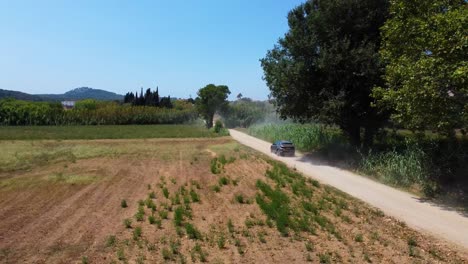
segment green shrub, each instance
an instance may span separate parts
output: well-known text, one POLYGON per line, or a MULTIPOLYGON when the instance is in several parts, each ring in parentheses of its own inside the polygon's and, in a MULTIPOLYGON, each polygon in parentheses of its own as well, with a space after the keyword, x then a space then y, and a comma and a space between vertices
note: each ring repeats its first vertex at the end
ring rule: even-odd
POLYGON ((318 254, 319 260, 321 264, 327 264, 331 263, 331 254, 327 252, 328 253, 324 253, 318 254))
POLYGON ((215 133, 220 133, 223 128, 223 125, 221 121, 219 120, 218 119, 215 123, 214 129, 215 133))
POLYGON ((357 234, 354 239, 356 242, 363 242, 363 235, 361 234, 357 234))
POLYGON ((134 240, 138 240, 141 237, 142 231, 141 227, 136 227, 133 231, 133 238, 134 240))
POLYGON ((231 219, 229 219, 227 225, 229 233, 231 233, 231 234, 235 232, 234 226, 231 219))
POLYGON ((164 260, 168 261, 169 260, 173 260, 174 257, 171 251, 172 250, 166 249, 168 248, 163 248, 162 251, 162 255, 164 260))
POLYGON ((226 240, 225 237, 223 233, 221 233, 218 238, 217 242, 218 248, 222 249, 226 248, 225 247, 226 240))
POLYGON ((211 187, 212 190, 217 193, 221 191, 219 190, 221 190, 219 185, 215 185, 211 187))
POLYGON ((409 239, 408 237, 408 245, 411 246, 415 247, 418 246, 416 239, 414 237, 410 237, 409 239))
POLYGON ((174 224, 177 226, 182 226, 184 219, 185 209, 182 207, 180 206, 176 208, 174 212, 174 224))
POLYGON ((198 255, 200 261, 202 262, 206 262, 207 260, 207 256, 208 254, 204 251, 202 249, 200 244, 198 243, 196 243, 191 252, 192 256, 192 262, 196 262, 196 255, 198 255))
POLYGON ((155 199, 156 197, 155 192, 153 191, 151 192, 150 192, 148 196, 149 196, 150 199, 155 199))
POLYGON ((82 264, 88 264, 89 262, 88 257, 86 256, 82 256, 82 262, 81 260, 82 264))
POLYGON ((144 220, 144 214, 143 214, 140 212, 139 212, 135 214, 135 219, 139 222, 145 221, 144 220))
POLYGON ((164 197, 167 199, 169 198, 169 192, 167 188, 165 187, 162 189, 164 197))
POLYGON ((261 243, 265 243, 267 242, 265 237, 265 233, 263 232, 259 232, 258 235, 259 240, 261 243))
POLYGON ((191 224, 190 223, 186 223, 185 226, 186 233, 190 239, 195 239, 200 240, 202 239, 202 235, 201 234, 198 230, 198 229, 191 224))
POLYGON ((166 211, 159 211, 159 215, 161 219, 168 219, 168 212, 166 211))
POLYGON ((118 260, 123 261, 125 260, 125 256, 124 251, 122 248, 119 248, 116 253, 117 255, 118 260))
POLYGON ((123 208, 127 208, 128 207, 127 203, 125 199, 121 200, 121 207, 123 208))
POLYGON ((127 228, 131 228, 132 226, 131 227, 132 223, 132 220, 127 218, 128 219, 124 219, 124 226, 127 228))
POLYGON ((193 202, 199 202, 200 200, 199 196, 192 188, 190 191, 190 195, 192 199, 193 202))
POLYGON ((146 203, 147 208, 152 209, 154 206, 155 208, 155 205, 153 201, 154 200, 152 200, 149 198, 145 200, 145 205, 146 203))
POLYGON ((148 217, 148 219, 149 223, 153 225, 154 224, 156 223, 156 219, 155 216, 152 215, 148 217))
POLYGON ((305 247, 308 252, 310 252, 314 251, 314 247, 312 243, 308 241, 305 243, 305 247))
POLYGON ((246 203, 245 202, 244 198, 242 194, 239 194, 235 196, 235 200, 239 203, 242 204, 246 203))
POLYGON ((115 235, 111 235, 107 237, 106 241, 106 245, 107 247, 111 247, 115 245, 117 240, 115 235))
POLYGON ((228 185, 229 183, 229 179, 227 177, 223 176, 224 177, 219 178, 219 184, 220 186, 224 185, 228 185))
POLYGON ((212 159, 210 165, 211 172, 214 174, 218 174, 221 173, 222 169, 222 164, 218 162, 218 157, 217 159, 216 157, 212 159))

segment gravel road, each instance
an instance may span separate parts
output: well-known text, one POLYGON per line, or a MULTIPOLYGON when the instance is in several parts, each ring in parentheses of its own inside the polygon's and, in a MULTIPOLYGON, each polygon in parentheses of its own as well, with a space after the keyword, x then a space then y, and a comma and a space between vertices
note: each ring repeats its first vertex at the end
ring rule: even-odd
POLYGON ((278 157, 270 152, 270 147, 271 143, 255 138, 244 133, 234 130, 230 130, 231 136, 240 143, 245 145, 283 162, 291 167, 295 167, 299 172, 318 180, 322 183, 330 185, 359 199, 366 202, 371 205, 380 209, 387 214, 403 221, 409 226, 415 229, 432 235, 448 242, 463 247, 466 251, 468 248, 468 217, 458 212, 448 209, 423 201, 418 197, 414 195, 385 185, 345 170, 330 166, 321 164, 305 157, 299 153, 294 157, 278 157))

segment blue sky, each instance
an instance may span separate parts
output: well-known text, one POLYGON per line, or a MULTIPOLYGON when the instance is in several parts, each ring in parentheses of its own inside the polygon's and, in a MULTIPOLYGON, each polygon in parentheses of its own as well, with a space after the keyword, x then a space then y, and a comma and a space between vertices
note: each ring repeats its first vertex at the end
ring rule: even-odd
POLYGON ((288 29, 286 17, 289 10, 303 2, 298 0, 242 0, 226 1, 222 0, 152 1, 98 1, 72 0, 42 1, 0 0, 0 88, 31 93, 62 93, 77 87, 85 86, 124 93, 158 85, 162 94, 178 97, 196 96, 196 91, 208 83, 225 84, 230 87, 232 99, 239 93, 255 99, 265 99, 269 92, 262 78, 263 73, 259 61, 288 29))

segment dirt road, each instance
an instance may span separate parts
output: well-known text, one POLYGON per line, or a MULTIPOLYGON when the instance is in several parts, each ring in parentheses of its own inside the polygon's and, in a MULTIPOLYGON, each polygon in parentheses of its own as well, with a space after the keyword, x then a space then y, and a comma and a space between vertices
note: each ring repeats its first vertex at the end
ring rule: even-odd
POLYGON ((244 133, 234 130, 230 130, 231 136, 239 142, 285 163, 289 166, 294 167, 303 174, 314 178, 325 184, 331 185, 380 209, 387 214, 403 221, 411 227, 424 232, 429 233, 435 236, 468 249, 468 217, 464 216, 460 213, 453 211, 422 201, 416 196, 390 187, 342 169, 320 164, 304 157, 300 153, 295 157, 291 158, 283 157, 278 157, 270 153, 270 147, 271 143, 252 137, 244 133))

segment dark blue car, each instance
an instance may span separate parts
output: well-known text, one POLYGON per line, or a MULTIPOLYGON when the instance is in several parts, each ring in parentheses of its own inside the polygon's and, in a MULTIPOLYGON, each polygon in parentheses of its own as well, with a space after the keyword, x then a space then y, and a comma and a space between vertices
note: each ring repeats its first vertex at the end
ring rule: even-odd
POLYGON ((288 141, 281 140, 273 143, 271 147, 271 152, 277 154, 275 155, 284 156, 295 156, 295 148, 292 142, 288 141))

